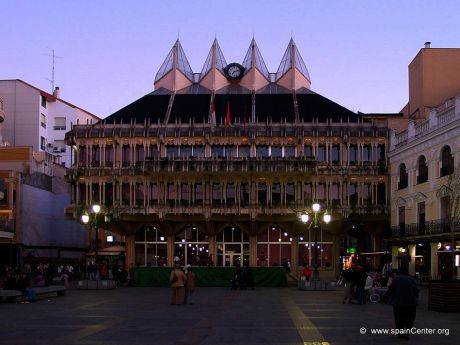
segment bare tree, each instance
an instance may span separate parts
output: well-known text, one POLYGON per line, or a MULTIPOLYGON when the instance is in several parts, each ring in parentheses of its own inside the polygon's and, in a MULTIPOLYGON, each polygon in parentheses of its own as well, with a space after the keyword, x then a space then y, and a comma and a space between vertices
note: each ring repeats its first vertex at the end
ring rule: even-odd
POLYGON ((443 194, 448 197, 447 211, 445 215, 447 218, 447 223, 449 227, 451 235, 452 264, 452 275, 455 268, 455 251, 456 247, 455 242, 455 233, 460 231, 460 164, 454 170, 452 174, 449 175, 443 194))

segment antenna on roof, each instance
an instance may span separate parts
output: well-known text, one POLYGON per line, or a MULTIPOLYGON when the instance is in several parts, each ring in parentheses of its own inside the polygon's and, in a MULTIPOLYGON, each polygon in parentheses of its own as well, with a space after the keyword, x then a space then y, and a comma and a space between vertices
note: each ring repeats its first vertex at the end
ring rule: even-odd
POLYGON ((57 56, 55 54, 55 50, 51 48, 47 48, 51 50, 51 55, 48 55, 52 57, 52 68, 51 79, 46 79, 51 82, 51 93, 53 94, 55 90, 55 69, 56 59, 61 58, 63 57, 57 56))

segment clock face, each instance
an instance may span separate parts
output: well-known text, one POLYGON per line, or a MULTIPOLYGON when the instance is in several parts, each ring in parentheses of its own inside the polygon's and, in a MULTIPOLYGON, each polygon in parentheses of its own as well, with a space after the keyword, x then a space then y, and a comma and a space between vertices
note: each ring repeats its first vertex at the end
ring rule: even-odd
POLYGON ((234 80, 238 80, 242 78, 244 71, 244 67, 236 63, 231 63, 225 68, 225 72, 228 79, 234 80))

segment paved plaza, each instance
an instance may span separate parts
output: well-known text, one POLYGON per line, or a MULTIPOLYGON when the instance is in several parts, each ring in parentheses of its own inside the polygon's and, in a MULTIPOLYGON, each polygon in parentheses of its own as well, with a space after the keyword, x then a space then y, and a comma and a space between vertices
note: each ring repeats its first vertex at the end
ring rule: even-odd
MULTIPOLYGON (((139 288, 125 287, 106 291, 93 291, 70 289, 65 296, 28 304, 0 304, 1 329, 0 344, 50 344, 115 345, 136 344, 185 345, 276 344, 283 345, 322 344, 400 344, 408 342, 393 335, 371 335, 372 328, 393 328, 392 307, 383 304, 344 305, 340 302, 344 291, 299 291, 293 288, 262 288, 254 290, 234 291, 223 288, 197 288, 193 305, 174 306, 169 304, 170 290, 165 288, 139 288), (366 335, 359 334, 362 327, 366 328, 366 335)), ((416 328, 449 329, 449 335, 412 335, 410 342, 420 344, 457 344, 460 333, 460 313, 449 314, 429 311, 426 305, 427 290, 422 288, 422 303, 417 311, 416 328)))

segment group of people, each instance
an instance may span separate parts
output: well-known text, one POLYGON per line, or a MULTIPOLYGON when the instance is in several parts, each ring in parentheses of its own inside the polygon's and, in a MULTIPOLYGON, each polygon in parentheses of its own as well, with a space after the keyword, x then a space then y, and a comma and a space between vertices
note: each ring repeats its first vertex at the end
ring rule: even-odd
POLYGON ((195 289, 196 283, 196 276, 194 272, 193 273, 193 268, 189 265, 185 266, 183 270, 178 262, 176 263, 174 268, 170 275, 171 291, 171 305, 193 304, 193 293, 195 289))
POLYGON ((251 268, 250 266, 247 266, 243 269, 237 266, 234 277, 231 281, 231 289, 234 290, 240 289, 241 290, 249 289, 254 290, 254 280, 251 268))
MULTIPOLYGON (((402 268, 398 270, 392 270, 383 280, 388 288, 385 297, 388 303, 393 306, 393 313, 396 328, 400 330, 410 330, 415 322, 416 312, 416 306, 418 305, 419 291, 416 280, 409 275, 406 268, 402 268)), ((372 279, 361 265, 353 265, 351 269, 346 270, 342 272, 342 277, 345 282, 345 295, 343 301, 344 304, 348 303, 353 304, 355 296, 359 304, 366 304, 366 289, 372 288, 372 279)), ((409 339, 409 333, 400 332, 399 336, 406 339, 409 339)))
POLYGON ((0 272, 0 288, 7 290, 13 290, 22 291, 30 303, 36 300, 36 296, 33 287, 48 286, 53 284, 56 277, 65 284, 66 288, 74 275, 74 269, 72 265, 60 265, 56 267, 47 263, 40 263, 36 266, 26 263, 21 271, 18 267, 12 267, 8 265, 3 266, 0 272))

